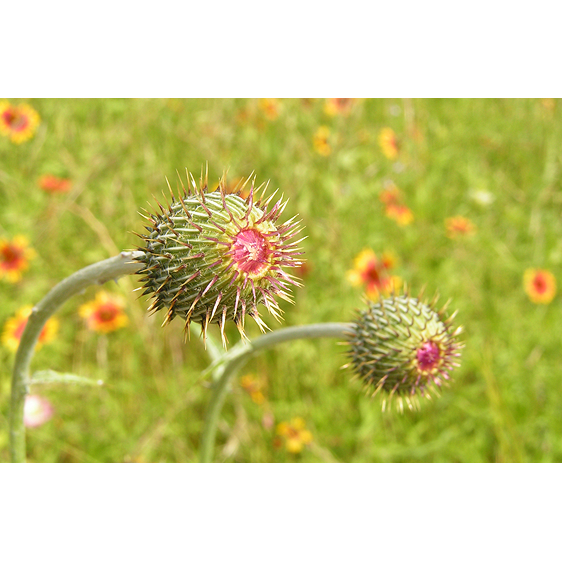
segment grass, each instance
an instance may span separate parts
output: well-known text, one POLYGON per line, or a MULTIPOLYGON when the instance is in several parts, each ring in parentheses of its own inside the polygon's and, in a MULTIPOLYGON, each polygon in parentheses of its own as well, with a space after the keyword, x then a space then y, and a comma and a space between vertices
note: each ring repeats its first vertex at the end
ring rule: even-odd
MULTIPOLYGON (((463 359, 450 388, 412 414, 381 413, 379 399, 370 399, 340 366, 345 363, 344 348, 329 340, 291 342, 251 360, 241 374, 253 374, 260 384, 266 402, 257 405, 237 381, 228 397, 219 426, 217 461, 235 462, 562 462, 562 381, 560 369, 559 295, 549 304, 533 304, 523 290, 523 272, 530 267, 549 269, 560 280, 562 257, 562 121, 560 104, 534 100, 358 100, 347 114, 327 115, 324 100, 280 99, 276 118, 270 120, 258 100, 231 99, 145 100, 29 100, 42 119, 34 138, 17 146, 0 136, 0 239, 25 234, 38 255, 16 285, 0 279, 0 327, 23 305, 37 303, 56 282, 82 267, 135 246, 144 222, 137 212, 166 190, 165 175, 174 187, 187 166, 197 177, 207 161, 211 184, 227 169, 232 180, 256 172, 258 183, 267 180, 290 199, 284 218, 298 213, 306 227, 305 251, 310 271, 295 294, 296 306, 284 305, 286 325, 328 321, 345 323, 362 304, 360 288, 351 287, 345 277, 360 250, 391 251, 399 258, 396 272, 416 293, 425 285, 428 296, 437 291, 459 311, 457 322, 465 326, 463 359), (297 455, 275 445, 275 424, 302 416, 313 436, 313 443, 297 455), (389 179, 400 188, 415 220, 402 227, 387 217, 378 196, 389 179), (66 194, 48 194, 37 187, 38 178, 47 172, 70 178, 74 187, 66 194), (477 228, 473 237, 447 238, 444 219, 460 214, 470 219, 477 228), (377 139, 383 127, 392 127, 401 143, 397 161, 384 157, 377 139), (321 125, 329 127, 329 155, 315 151, 312 138, 321 125), (478 200, 482 192, 492 197, 488 204, 478 200)), ((32 462, 196 462, 202 423, 210 395, 209 382, 198 377, 209 361, 199 340, 184 343, 180 320, 160 329, 164 314, 146 315, 147 301, 132 292, 139 282, 129 277, 105 288, 126 298, 129 326, 105 335, 89 331, 76 311, 95 295, 96 288, 66 303, 57 315, 62 326, 55 341, 39 349, 32 368, 71 372, 106 381, 102 389, 55 385, 32 388, 52 402, 56 415, 44 426, 28 430, 28 459, 32 462)), ((13 352, 0 347, 0 461, 8 462, 7 421, 13 352)), ((232 344, 239 339, 233 325, 227 331, 232 344)), ((248 322, 250 337, 260 333, 248 322)))

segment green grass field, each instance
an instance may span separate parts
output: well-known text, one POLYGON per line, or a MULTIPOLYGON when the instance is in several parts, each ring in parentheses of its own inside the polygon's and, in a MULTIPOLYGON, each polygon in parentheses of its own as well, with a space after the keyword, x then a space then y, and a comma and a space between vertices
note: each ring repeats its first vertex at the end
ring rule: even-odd
MULTIPOLYGON (((38 302, 55 284, 78 269, 136 246, 145 222, 138 212, 167 193, 166 176, 175 190, 187 167, 197 179, 208 162, 210 186, 216 184, 225 170, 232 181, 256 171, 257 183, 267 181, 290 199, 282 219, 298 214, 305 226, 307 267, 303 288, 294 290, 295 306, 283 303, 285 325, 349 321, 362 305, 362 287, 351 286, 346 276, 360 251, 391 252, 398 258, 394 271, 417 294, 422 288, 459 311, 455 322, 464 326, 462 362, 439 400, 424 401, 419 412, 382 412, 379 398, 371 399, 342 366, 346 361, 343 347, 334 340, 308 340, 284 344, 250 361, 240 375, 251 375, 264 399, 254 400, 237 378, 223 410, 217 438, 217 462, 562 462, 562 393, 560 295, 545 305, 532 302, 524 290, 523 275, 528 268, 547 269, 560 281, 562 270, 562 108, 556 100, 356 100, 345 113, 328 114, 325 100, 285 99, 268 105, 246 99, 128 100, 27 100, 42 119, 32 139, 17 145, 0 135, 0 239, 24 235, 37 254, 17 284, 0 278, 0 330, 21 307, 38 302), (296 455, 278 443, 277 424, 302 417, 313 441, 296 455), (391 181, 399 188, 414 220, 404 226, 387 216, 379 195, 391 181), (476 226, 473 235, 448 237, 444 221, 460 214, 476 226), (64 193, 47 193, 37 183, 45 173, 71 179, 72 189, 64 193), (379 133, 390 127, 398 139, 397 158, 388 158, 380 147, 379 133), (316 146, 314 140, 320 127, 328 127, 327 141, 316 146)), ((132 290, 140 285, 134 276, 103 287, 125 299, 129 325, 106 335, 89 330, 77 310, 95 297, 96 287, 67 302, 56 315, 61 325, 56 338, 37 351, 32 370, 51 368, 105 381, 103 388, 38 384, 30 390, 50 400, 55 414, 46 424, 27 430, 29 462, 196 462, 211 382, 198 376, 210 361, 201 342, 195 338, 186 344, 180 319, 161 329, 164 313, 147 314, 148 301, 132 290)), ((0 346, 0 461, 9 462, 8 417, 13 350, 0 346)), ((235 326, 226 329, 232 346, 239 338, 235 326)), ((247 321, 248 336, 258 336, 258 327, 247 321)), ((277 325, 264 309, 263 317, 274 330, 277 325)))

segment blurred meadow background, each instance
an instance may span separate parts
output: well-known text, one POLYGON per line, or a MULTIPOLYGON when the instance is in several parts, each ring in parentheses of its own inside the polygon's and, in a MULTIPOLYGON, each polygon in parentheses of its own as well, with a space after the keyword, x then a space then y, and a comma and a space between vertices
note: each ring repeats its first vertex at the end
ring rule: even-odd
MULTIPOLYGON (((0 102, 0 459, 9 462, 8 427, 10 380, 14 351, 26 314, 56 283, 80 268, 136 246, 146 221, 137 212, 167 198, 166 176, 175 190, 187 167, 197 179, 207 162, 211 187, 226 170, 229 186, 255 171, 257 185, 267 180, 290 200, 282 219, 298 214, 305 226, 303 288, 294 290, 295 306, 282 302, 286 325, 351 321, 366 291, 375 297, 382 278, 408 285, 415 296, 424 286, 428 298, 438 292, 465 329, 462 362, 439 400, 423 401, 419 412, 381 412, 380 398, 371 399, 345 369, 345 348, 332 339, 286 343, 251 360, 232 386, 220 419, 215 460, 224 462, 562 462, 561 302, 555 286, 562 273, 562 109, 558 100, 246 99, 11 99, 0 102)), ((210 381, 198 377, 209 361, 201 341, 194 337, 185 344, 181 319, 161 329, 164 313, 147 315, 148 300, 132 290, 140 286, 133 276, 89 290, 65 303, 44 333, 31 370, 54 369, 105 381, 103 386, 33 385, 28 413, 27 445, 29 462, 196 462, 203 421, 210 394, 210 381), (113 302, 119 313, 107 323, 94 313, 104 300, 113 302)), ((231 347, 240 339, 234 325, 227 329, 231 347)), ((260 333, 251 319, 246 324, 250 338, 260 333)), ((278 325, 264 310, 263 318, 274 330, 278 325)))

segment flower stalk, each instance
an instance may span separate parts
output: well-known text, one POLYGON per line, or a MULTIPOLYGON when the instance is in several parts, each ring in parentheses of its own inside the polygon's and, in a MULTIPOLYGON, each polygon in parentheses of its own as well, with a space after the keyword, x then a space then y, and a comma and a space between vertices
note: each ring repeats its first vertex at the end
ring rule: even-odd
POLYGON ((280 329, 261 336, 249 342, 243 340, 211 365, 210 369, 213 371, 213 379, 216 380, 206 415, 200 447, 200 462, 212 462, 218 419, 229 387, 229 383, 239 370, 251 357, 259 352, 284 342, 300 339, 306 339, 328 337, 343 337, 350 329, 350 324, 342 323, 321 323, 280 329))
POLYGON ((26 462, 26 441, 25 428, 23 420, 25 398, 29 391, 29 367, 34 354, 35 348, 42 330, 48 320, 60 306, 74 295, 94 284, 103 284, 108 281, 137 271, 142 265, 132 260, 141 257, 142 252, 122 252, 117 256, 107 259, 86 267, 73 274, 54 287, 33 309, 25 328, 16 354, 12 379, 10 426, 10 449, 12 462, 26 462))

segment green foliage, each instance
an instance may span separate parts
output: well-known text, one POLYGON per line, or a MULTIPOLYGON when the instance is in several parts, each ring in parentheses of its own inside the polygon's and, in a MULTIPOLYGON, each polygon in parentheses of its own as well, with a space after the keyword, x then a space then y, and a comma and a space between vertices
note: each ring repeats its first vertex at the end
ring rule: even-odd
MULTIPOLYGON (((327 115, 324 100, 279 100, 277 116, 268 116, 258 100, 30 100, 42 119, 34 138, 17 146, 0 136, 0 239, 25 234, 37 255, 17 285, 0 278, 0 327, 22 307, 38 302, 52 286, 78 269, 136 246, 144 222, 137 212, 167 192, 166 175, 174 189, 187 166, 197 179, 208 161, 210 186, 226 171, 233 181, 254 171, 259 181, 271 179, 270 191, 278 189, 290 200, 281 220, 299 214, 308 237, 303 243, 308 266, 303 288, 294 290, 296 306, 282 302, 286 325, 349 321, 362 305, 360 288, 351 286, 345 277, 359 251, 369 247, 378 255, 391 250, 399 260, 394 270, 416 294, 424 285, 429 296, 438 291, 459 313, 454 323, 464 325, 462 363, 440 399, 423 402, 419 412, 381 412, 380 399, 366 396, 359 383, 339 368, 345 361, 345 348, 327 339, 287 343, 250 361, 240 375, 253 374, 266 401, 259 402, 236 381, 227 399, 219 426, 217 460, 247 462, 562 462, 562 380, 560 370, 560 296, 548 304, 533 304, 524 292, 523 273, 528 267, 545 268, 562 280, 562 124, 560 104, 529 100, 357 100, 347 114, 327 115), (299 454, 290 454, 276 436, 277 423, 303 417, 314 441, 299 454), (387 216, 379 195, 390 180, 401 190, 415 221, 402 227, 387 216), (472 236, 446 237, 445 219, 459 214, 471 220, 477 229, 472 236), (70 178, 72 191, 52 195, 39 189, 37 180, 45 173, 70 178), (384 126, 394 129, 399 142, 398 159, 390 160, 382 153, 377 137, 384 126), (314 136, 320 126, 328 126, 329 155, 314 149, 314 136)), ((104 381, 103 387, 57 384, 31 387, 54 404, 55 416, 41 427, 28 429, 28 459, 32 462, 197 462, 198 446, 211 383, 198 375, 210 362, 201 342, 194 337, 185 345, 181 319, 161 329, 165 311, 148 316, 146 298, 138 298, 139 279, 127 278, 103 288, 126 299, 130 325, 105 335, 89 331, 78 313, 79 306, 94 298, 95 287, 67 302, 59 312, 60 330, 55 340, 39 349, 32 366, 34 371, 53 370, 104 381)), ((13 352, 0 346, 0 461, 8 461, 7 422, 13 352)), ((240 338, 234 325, 225 330, 232 346, 240 338)), ((260 332, 250 321, 246 326, 250 339, 260 332)))

